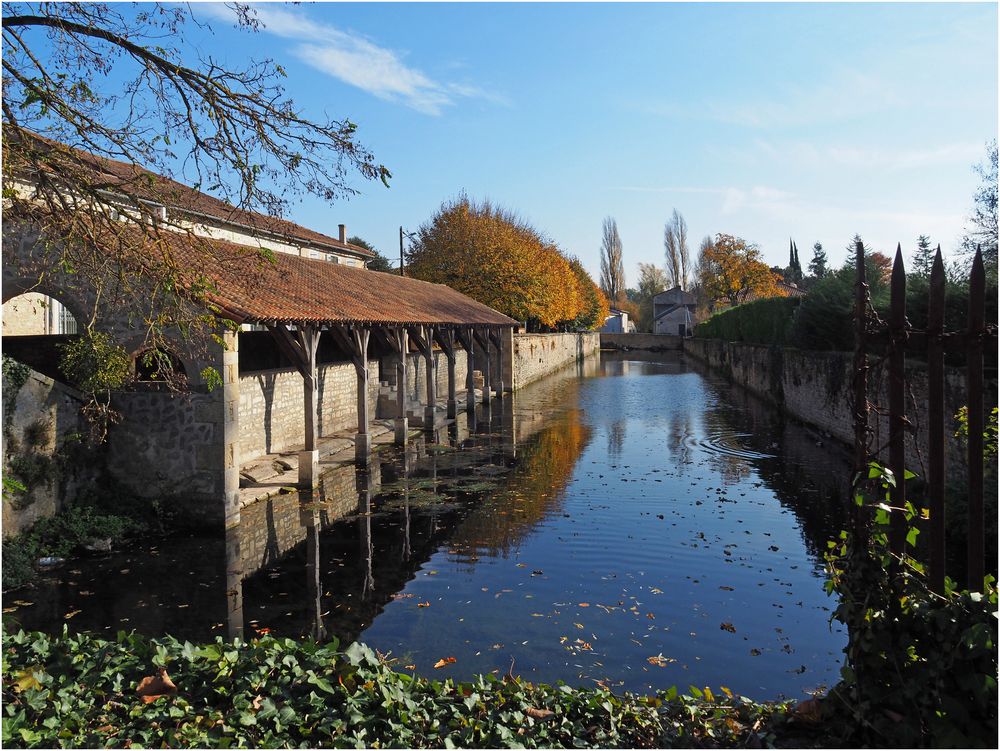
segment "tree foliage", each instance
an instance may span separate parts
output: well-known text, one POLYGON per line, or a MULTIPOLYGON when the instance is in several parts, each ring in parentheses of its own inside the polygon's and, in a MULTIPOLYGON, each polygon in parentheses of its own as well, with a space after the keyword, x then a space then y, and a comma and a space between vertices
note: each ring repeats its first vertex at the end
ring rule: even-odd
MULTIPOLYGON (((37 237, 30 265, 21 264, 21 274, 42 289, 50 276, 74 281, 91 307, 78 322, 86 331, 95 328, 101 308, 125 314, 146 337, 139 349, 170 349, 169 337, 206 342, 219 322, 203 304, 208 287, 199 269, 184 268, 170 251, 164 233, 182 233, 210 259, 213 246, 192 229, 192 212, 199 190, 255 218, 280 217, 293 197, 311 194, 328 201, 355 193, 351 178, 389 180, 389 171, 355 140, 356 125, 346 119, 310 119, 283 91, 284 69, 269 60, 251 61, 243 68, 225 66, 205 56, 185 41, 186 24, 198 23, 189 4, 5 3, 2 24, 4 218, 24 237, 37 237)), ((250 34, 261 25, 249 6, 236 3, 234 22, 250 34)), ((268 256, 248 247, 247 281, 268 256)), ((18 263, 5 253, 5 265, 18 263)))
POLYGON ((808 267, 812 275, 817 279, 823 278, 828 272, 828 262, 827 255, 820 242, 816 242, 813 247, 813 256, 808 267))
POLYGON ((359 236, 353 236, 347 239, 348 244, 363 248, 375 254, 374 257, 366 262, 366 268, 380 272, 391 273, 396 271, 389 259, 368 242, 359 236))
POLYGON ((639 278, 636 303, 639 307, 639 316, 636 322, 637 330, 644 332, 651 332, 653 323, 653 296, 672 287, 668 272, 657 265, 640 262, 638 266, 639 270, 639 278))
POLYGON ((618 305, 625 296, 626 282, 624 268, 622 243, 615 219, 610 216, 603 220, 602 233, 600 283, 601 289, 612 305, 618 305))
POLYGON ((931 271, 934 257, 934 252, 932 248, 930 238, 926 235, 919 235, 917 242, 916 250, 913 257, 913 266, 912 271, 917 274, 929 276, 931 271))
POLYGON ((724 298, 733 306, 746 301, 751 297, 779 297, 785 294, 778 285, 778 278, 763 261, 759 247, 736 236, 719 233, 711 246, 703 248, 700 257, 700 282, 706 294, 712 299, 724 298))
POLYGON ((687 225, 682 215, 675 208, 671 218, 664 226, 664 245, 666 261, 666 271, 669 281, 669 288, 678 286, 682 289, 688 288, 690 270, 689 265, 689 251, 687 239, 687 225))
POLYGON ((984 262, 995 278, 997 269, 998 251, 998 151, 996 138, 987 146, 987 158, 973 168, 982 181, 973 198, 973 207, 962 243, 963 248, 969 256, 973 255, 977 247, 981 248, 984 262))
POLYGON ((593 282, 579 263, 574 267, 566 256, 527 222, 511 211, 487 201, 476 203, 463 194, 451 201, 445 202, 434 216, 419 229, 406 257, 408 274, 416 278, 444 284, 518 320, 526 321, 531 329, 569 328, 584 320, 599 327, 605 319, 596 320, 602 310, 601 299, 592 292, 593 282))

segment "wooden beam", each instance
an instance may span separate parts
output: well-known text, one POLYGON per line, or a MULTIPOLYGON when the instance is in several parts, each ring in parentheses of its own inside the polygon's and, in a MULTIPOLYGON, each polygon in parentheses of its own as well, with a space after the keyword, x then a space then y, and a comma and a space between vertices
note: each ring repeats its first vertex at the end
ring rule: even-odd
POLYGON ((308 358, 295 337, 293 337, 286 324, 282 323, 267 324, 268 331, 278 346, 304 378, 307 374, 308 358))

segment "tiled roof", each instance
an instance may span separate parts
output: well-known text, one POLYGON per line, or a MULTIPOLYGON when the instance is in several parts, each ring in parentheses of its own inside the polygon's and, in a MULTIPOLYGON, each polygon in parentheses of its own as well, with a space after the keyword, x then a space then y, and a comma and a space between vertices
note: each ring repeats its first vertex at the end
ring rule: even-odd
POLYGON ((175 233, 164 233, 175 261, 181 269, 196 270, 214 284, 215 289, 208 294, 209 301, 220 308, 223 316, 242 323, 361 323, 395 325, 404 324, 485 324, 515 326, 518 322, 446 286, 400 276, 279 253, 274 254, 274 262, 263 260, 254 249, 219 240, 194 239, 175 233))
POLYGON ((210 216, 223 223, 233 224, 299 241, 303 244, 318 244, 364 257, 373 257, 374 253, 364 248, 342 242, 338 239, 309 229, 290 221, 240 209, 221 200, 171 179, 143 169, 135 165, 94 155, 22 130, 26 136, 34 139, 39 143, 64 150, 82 166, 93 168, 100 178, 106 179, 110 191, 116 185, 127 185, 129 193, 144 199, 166 204, 167 208, 210 216))

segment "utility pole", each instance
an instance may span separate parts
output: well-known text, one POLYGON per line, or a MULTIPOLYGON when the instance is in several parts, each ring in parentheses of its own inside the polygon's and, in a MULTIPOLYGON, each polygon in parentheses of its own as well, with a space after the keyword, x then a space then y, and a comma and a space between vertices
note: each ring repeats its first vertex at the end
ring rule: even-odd
POLYGON ((400 276, 405 276, 404 269, 404 231, 402 225, 399 228, 399 236, 400 258, 400 265, 399 272, 400 276))
POLYGON ((401 225, 399 229, 400 257, 400 267, 399 272, 401 276, 405 276, 404 267, 404 236, 412 242, 417 234, 410 232, 406 232, 401 225))

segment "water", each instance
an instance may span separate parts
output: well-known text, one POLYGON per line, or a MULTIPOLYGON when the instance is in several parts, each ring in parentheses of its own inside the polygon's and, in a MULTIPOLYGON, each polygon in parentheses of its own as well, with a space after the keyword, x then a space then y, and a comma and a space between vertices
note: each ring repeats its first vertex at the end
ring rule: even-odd
POLYGON ((383 449, 368 475, 348 465, 331 469, 316 496, 283 495, 244 510, 240 527, 226 536, 161 539, 152 547, 68 564, 47 576, 39 586, 5 596, 8 617, 31 629, 130 630, 200 640, 226 635, 265 633, 359 639, 396 659, 398 668, 436 677, 512 672, 529 680, 650 690, 676 685, 722 687, 759 699, 795 697, 837 680, 846 635, 829 617, 835 604, 823 591, 822 555, 826 542, 844 526, 848 458, 845 451, 779 415, 679 355, 628 355, 608 355, 530 387, 403 451, 383 449))

